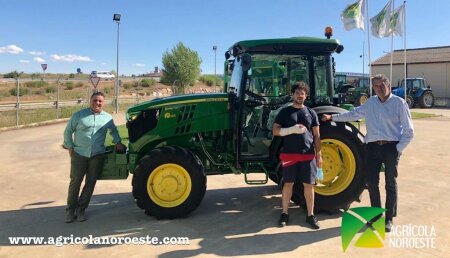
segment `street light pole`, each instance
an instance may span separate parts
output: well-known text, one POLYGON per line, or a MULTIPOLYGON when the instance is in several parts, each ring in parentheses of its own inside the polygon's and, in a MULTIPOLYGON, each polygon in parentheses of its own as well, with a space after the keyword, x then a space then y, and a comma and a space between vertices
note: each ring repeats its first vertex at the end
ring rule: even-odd
POLYGON ((216 58, 217 46, 215 45, 213 46, 214 56, 214 60, 215 58, 214 65, 215 69, 214 71, 215 79, 215 83, 213 84, 216 84, 216 58))
POLYGON ((119 31, 121 15, 119 14, 114 14, 113 19, 117 24, 117 49, 116 58, 117 56, 116 65, 116 73, 115 92, 115 112, 117 115, 119 108, 119 103, 118 105, 119 99, 119 31))

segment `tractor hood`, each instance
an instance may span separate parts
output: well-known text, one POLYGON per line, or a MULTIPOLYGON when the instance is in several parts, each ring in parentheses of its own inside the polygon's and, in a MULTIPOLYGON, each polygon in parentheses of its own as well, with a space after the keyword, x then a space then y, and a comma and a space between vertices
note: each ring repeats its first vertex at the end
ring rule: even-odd
POLYGON ((228 101, 228 93, 212 93, 210 94, 195 94, 187 95, 173 96, 162 98, 158 98, 148 101, 142 103, 132 107, 127 110, 127 115, 149 109, 155 109, 165 107, 173 107, 179 105, 193 104, 197 103, 210 102, 221 102, 228 101))

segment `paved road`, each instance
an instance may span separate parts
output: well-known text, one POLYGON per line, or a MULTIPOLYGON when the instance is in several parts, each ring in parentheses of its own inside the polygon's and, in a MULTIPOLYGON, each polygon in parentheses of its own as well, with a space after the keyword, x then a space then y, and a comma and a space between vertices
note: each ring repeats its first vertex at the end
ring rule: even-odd
MULTIPOLYGON (((69 157, 66 151, 61 148, 63 124, 9 131, 0 133, 0 161, 2 175, 0 179, 0 257, 160 257, 225 256, 230 257, 251 255, 278 256, 356 257, 450 257, 449 213, 450 157, 449 153, 450 139, 450 112, 445 111, 443 117, 415 120, 416 138, 405 152, 400 164, 399 187, 399 216, 394 223, 398 225, 428 225, 436 228, 436 249, 409 249, 388 247, 388 235, 383 248, 369 249, 350 246, 346 253, 342 252, 340 233, 341 214, 318 214, 323 229, 316 231, 306 229, 304 222, 305 211, 292 205, 291 216, 291 225, 285 228, 277 228, 276 224, 280 211, 280 195, 277 186, 270 184, 262 186, 246 186, 242 176, 229 175, 208 177, 208 190, 201 206, 187 218, 172 220, 157 220, 144 214, 135 204, 131 197, 131 180, 121 181, 99 181, 88 212, 91 218, 83 223, 64 224, 64 209, 68 183, 69 157), (49 246, 11 246, 7 237, 16 236, 70 237, 71 236, 88 236, 189 237, 190 245, 70 245, 61 247, 49 246)), ((365 191, 362 202, 354 206, 369 206, 368 195, 365 191)))

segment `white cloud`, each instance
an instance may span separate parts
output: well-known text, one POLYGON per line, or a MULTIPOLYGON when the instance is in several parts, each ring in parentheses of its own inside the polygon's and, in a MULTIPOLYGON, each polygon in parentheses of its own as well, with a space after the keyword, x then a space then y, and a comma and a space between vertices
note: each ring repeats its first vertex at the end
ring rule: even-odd
POLYGON ((30 51, 29 54, 37 56, 44 55, 45 53, 46 52, 38 51, 30 51))
POLYGON ((18 54, 23 52, 25 51, 21 48, 15 45, 9 45, 5 47, 0 47, 0 54, 3 53, 18 54))
POLYGON ((101 63, 102 66, 106 66, 108 64, 104 62, 101 63))
POLYGON ((45 63, 46 61, 46 60, 40 57, 35 57, 34 60, 35 61, 39 63, 45 63))
POLYGON ((55 54, 51 55, 52 60, 55 61, 73 62, 77 61, 84 62, 89 62, 94 61, 89 58, 90 57, 75 55, 70 54, 66 55, 60 55, 55 54))
POLYGON ((18 62, 23 63, 30 63, 30 61, 28 60, 21 60, 18 62))
POLYGON ((136 63, 135 66, 140 67, 144 67, 147 65, 144 64, 136 63))

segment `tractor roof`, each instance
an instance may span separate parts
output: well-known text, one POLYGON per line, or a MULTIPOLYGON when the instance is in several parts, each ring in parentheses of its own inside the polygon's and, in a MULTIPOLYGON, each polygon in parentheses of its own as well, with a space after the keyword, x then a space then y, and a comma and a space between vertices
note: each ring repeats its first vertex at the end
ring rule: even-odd
POLYGON ((337 39, 329 39, 309 37, 293 37, 291 38, 265 39, 255 40, 248 40, 237 42, 229 49, 228 53, 233 56, 236 56, 242 53, 255 53, 278 54, 329 54, 335 52, 340 53, 343 49, 343 47, 337 39))

